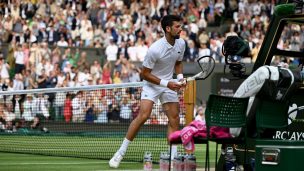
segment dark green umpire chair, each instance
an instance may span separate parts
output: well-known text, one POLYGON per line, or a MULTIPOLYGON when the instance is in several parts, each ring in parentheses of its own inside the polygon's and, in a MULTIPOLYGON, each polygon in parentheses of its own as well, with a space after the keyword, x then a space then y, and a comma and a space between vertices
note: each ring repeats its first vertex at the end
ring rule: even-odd
MULTIPOLYGON (((289 161, 288 157, 295 155, 296 157, 298 152, 303 152, 303 148, 300 148, 301 144, 296 141, 284 140, 273 139, 276 131, 288 131, 288 119, 289 101, 289 97, 281 99, 276 99, 275 96, 269 96, 264 93, 258 93, 256 97, 255 101, 257 101, 256 110, 256 129, 257 133, 255 155, 255 169, 261 171, 265 170, 269 171, 276 170, 301 170, 299 166, 292 162, 287 162, 283 163, 279 162, 284 158, 289 161), (287 164, 292 163, 294 164, 287 164)), ((269 84, 270 80, 266 80, 264 85, 269 84)), ((295 158, 294 161, 301 161, 295 158)))

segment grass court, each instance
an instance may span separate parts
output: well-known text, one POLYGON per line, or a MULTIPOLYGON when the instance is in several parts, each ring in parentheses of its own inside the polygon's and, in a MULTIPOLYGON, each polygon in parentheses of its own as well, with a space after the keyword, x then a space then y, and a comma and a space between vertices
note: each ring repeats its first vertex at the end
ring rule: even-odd
MULTIPOLYGON (((31 136, 9 135, 1 135, 0 144, 0 171, 67 171, 71 170, 76 171, 121 170, 142 170, 143 165, 141 161, 143 157, 135 154, 144 154, 144 151, 151 151, 153 155, 153 161, 158 162, 160 152, 168 148, 166 140, 163 138, 136 138, 135 140, 130 146, 124 160, 121 164, 119 169, 111 169, 108 165, 108 161, 120 145, 122 138, 89 137, 69 136, 31 136)), ((205 145, 197 144, 195 153, 197 157, 198 168, 203 168, 205 159, 205 145)), ((215 158, 215 144, 210 143, 210 163, 213 167, 215 158)), ((158 168, 158 163, 154 163, 153 167, 156 171, 158 168)))

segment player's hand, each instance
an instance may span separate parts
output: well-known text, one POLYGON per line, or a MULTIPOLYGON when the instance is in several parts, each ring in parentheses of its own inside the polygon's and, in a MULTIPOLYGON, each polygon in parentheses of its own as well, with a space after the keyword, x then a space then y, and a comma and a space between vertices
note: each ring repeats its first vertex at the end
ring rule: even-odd
POLYGON ((178 82, 170 81, 169 82, 167 87, 172 90, 175 91, 177 91, 181 89, 182 88, 182 84, 178 82))
POLYGON ((183 79, 181 79, 177 82, 184 88, 185 88, 187 84, 187 81, 184 77, 183 79))

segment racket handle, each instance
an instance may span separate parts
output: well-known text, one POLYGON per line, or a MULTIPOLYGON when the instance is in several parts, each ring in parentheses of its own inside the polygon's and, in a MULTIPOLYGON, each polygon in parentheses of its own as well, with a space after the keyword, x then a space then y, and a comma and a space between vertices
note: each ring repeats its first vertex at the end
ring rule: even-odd
POLYGON ((187 82, 187 80, 185 79, 182 81, 176 82, 180 85, 185 85, 187 82))
POLYGON ((194 81, 196 79, 192 77, 190 77, 186 79, 187 83, 189 81, 194 81))

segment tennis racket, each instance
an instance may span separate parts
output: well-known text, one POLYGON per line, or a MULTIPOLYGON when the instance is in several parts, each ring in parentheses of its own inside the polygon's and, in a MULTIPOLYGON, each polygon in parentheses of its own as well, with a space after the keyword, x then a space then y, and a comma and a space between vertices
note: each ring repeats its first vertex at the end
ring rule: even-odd
POLYGON ((195 75, 191 77, 186 78, 186 81, 200 80, 204 80, 210 76, 214 69, 215 65, 215 61, 213 57, 209 56, 202 56, 197 59, 197 62, 201 70, 201 72, 200 72, 195 75))

